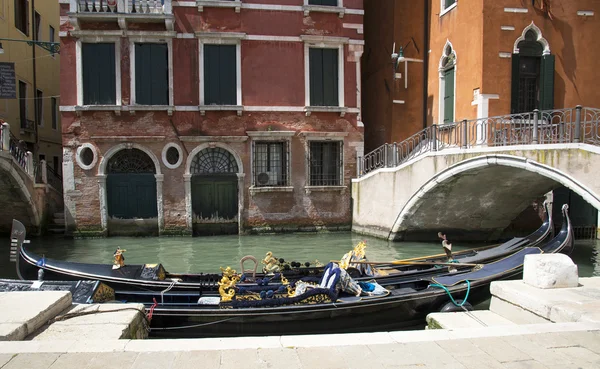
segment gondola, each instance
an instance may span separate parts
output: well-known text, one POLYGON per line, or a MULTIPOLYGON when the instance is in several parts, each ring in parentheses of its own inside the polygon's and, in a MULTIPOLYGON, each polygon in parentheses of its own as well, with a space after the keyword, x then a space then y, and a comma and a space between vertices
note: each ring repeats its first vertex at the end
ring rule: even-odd
POLYGON ((310 288, 300 282, 285 284, 264 286, 248 289, 237 284, 240 276, 233 272, 225 273, 221 279, 219 293, 196 291, 172 291, 154 292, 115 290, 115 299, 130 302, 144 303, 151 318, 151 337, 188 337, 309 334, 318 333, 340 333, 403 329, 422 325, 427 314, 431 312, 465 307, 465 301, 474 305, 489 299, 489 286, 492 281, 518 278, 521 274, 525 255, 547 253, 570 252, 573 248, 573 231, 568 214, 568 208, 565 204, 562 209, 564 220, 560 232, 553 238, 538 247, 524 247, 507 256, 493 262, 485 263, 481 267, 452 273, 442 269, 436 274, 428 276, 406 276, 357 282, 334 263, 329 263, 319 283, 310 288), (297 292, 303 285, 305 289, 297 292))
MULTIPOLYGON (((25 227, 18 221, 13 219, 13 228, 11 236, 12 254, 16 263, 17 276, 21 279, 38 279, 38 274, 42 272, 44 280, 99 280, 112 287, 119 288, 162 291, 168 289, 173 291, 217 290, 221 274, 215 273, 168 273, 161 264, 126 264, 116 269, 111 264, 94 264, 60 261, 39 256, 27 250, 24 244, 28 242, 25 238, 25 227)), ((502 244, 460 251, 451 255, 455 266, 443 265, 450 259, 447 253, 402 260, 387 265, 383 264, 378 265, 378 274, 364 272, 370 268, 364 268, 359 264, 352 263, 358 259, 351 255, 352 260, 348 263, 350 275, 357 279, 381 278, 437 272, 439 267, 450 268, 458 268, 462 264, 480 263, 498 259, 526 246, 537 246, 552 235, 554 228, 553 219, 545 204, 546 215, 543 223, 537 230, 525 237, 516 237, 502 244)), ((254 269, 246 274, 248 283, 258 280, 277 278, 282 275, 286 278, 293 280, 308 276, 318 277, 322 274, 324 266, 317 266, 304 267, 297 264, 286 270, 282 264, 280 273, 267 274, 257 273, 258 261, 254 256, 245 256, 241 262, 242 266, 245 259, 250 259, 254 264, 254 269)))

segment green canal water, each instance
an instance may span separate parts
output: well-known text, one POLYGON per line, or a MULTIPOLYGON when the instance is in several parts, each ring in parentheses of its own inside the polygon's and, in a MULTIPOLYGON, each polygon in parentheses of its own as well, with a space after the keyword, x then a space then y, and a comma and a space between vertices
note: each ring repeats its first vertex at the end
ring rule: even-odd
MULTIPOLYGON (((88 239, 65 239, 60 237, 32 238, 29 249, 48 258, 89 263, 112 263, 114 250, 118 247, 126 249, 125 255, 126 263, 134 264, 153 263, 162 263, 167 270, 173 272, 220 272, 219 268, 229 266, 239 270, 239 261, 243 256, 252 255, 261 260, 269 250, 278 258, 283 258, 288 261, 311 262, 318 260, 325 264, 331 260, 338 260, 362 240, 367 242, 366 254, 370 261, 388 261, 439 253, 443 252, 440 243, 391 242, 348 232, 338 233, 230 236, 222 236, 187 238, 116 238, 88 239)), ((579 240, 571 257, 578 266, 580 277, 600 276, 600 240, 579 240)), ((15 278, 14 265, 9 262, 8 248, 9 239, 4 237, 5 256, 0 259, 0 278, 15 278)), ((459 245, 455 241, 453 251, 482 245, 473 244, 459 245)))

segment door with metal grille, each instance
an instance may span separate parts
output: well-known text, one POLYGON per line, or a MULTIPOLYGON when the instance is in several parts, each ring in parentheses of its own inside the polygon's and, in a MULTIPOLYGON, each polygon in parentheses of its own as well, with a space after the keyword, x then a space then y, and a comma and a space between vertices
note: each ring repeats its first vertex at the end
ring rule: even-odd
POLYGON ((238 165, 232 154, 223 148, 208 148, 198 153, 192 161, 190 171, 192 175, 191 185, 193 220, 194 224, 205 223, 237 223, 238 217, 238 165))
POLYGON ((107 187, 108 213, 109 217, 118 219, 151 218, 157 217, 157 203, 155 169, 154 164, 148 155, 142 151, 137 149, 132 149, 128 150, 121 150, 111 158, 108 164, 107 187))

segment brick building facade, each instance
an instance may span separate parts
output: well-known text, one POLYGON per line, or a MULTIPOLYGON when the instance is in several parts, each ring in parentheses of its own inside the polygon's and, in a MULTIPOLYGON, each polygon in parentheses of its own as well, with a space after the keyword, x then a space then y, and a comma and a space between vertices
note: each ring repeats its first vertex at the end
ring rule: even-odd
POLYGON ((364 99, 365 145, 368 152, 386 142, 400 142, 427 126, 483 117, 524 112, 536 109, 560 109, 579 105, 596 107, 600 99, 600 91, 595 87, 600 81, 595 69, 597 51, 591 46, 600 29, 600 2, 592 0, 569 1, 565 0, 506 0, 492 1, 470 0, 365 1, 364 99), (394 43, 396 53, 401 45, 406 62, 400 62, 395 71, 390 57, 394 43))
POLYGON ((356 159, 363 154, 363 130, 361 121, 360 62, 363 46, 363 0, 218 0, 174 1, 114 0, 92 1, 61 0, 61 100, 66 218, 70 231, 83 235, 152 234, 203 234, 309 230, 322 228, 349 229, 351 221, 350 181, 356 174, 356 159))

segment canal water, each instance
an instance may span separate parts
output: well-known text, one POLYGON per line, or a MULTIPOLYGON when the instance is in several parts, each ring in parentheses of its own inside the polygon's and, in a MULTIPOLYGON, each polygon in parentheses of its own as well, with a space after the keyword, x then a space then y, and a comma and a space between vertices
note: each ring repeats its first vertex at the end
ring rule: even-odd
MULTIPOLYGON (((59 237, 33 238, 28 246, 30 250, 48 258, 89 263, 112 263, 114 250, 118 247, 125 249, 125 262, 131 264, 162 263, 169 272, 220 272, 220 267, 231 267, 239 271, 239 261, 243 256, 252 255, 261 260, 269 250, 278 258, 302 263, 319 261, 324 264, 332 260, 338 260, 358 243, 363 240, 367 242, 366 255, 370 261, 388 261, 432 254, 442 253, 441 243, 392 242, 348 232, 341 233, 313 233, 270 235, 222 236, 187 238, 180 237, 134 238, 66 239, 59 237)), ((575 245, 575 249, 571 257, 578 266, 580 277, 600 276, 600 240, 578 240, 575 245)), ((0 278, 16 278, 13 264, 9 263, 8 247, 10 239, 2 238, 6 252, 4 257, 0 257, 0 278)), ((453 251, 482 245, 470 244, 460 245, 453 243, 453 251)))

